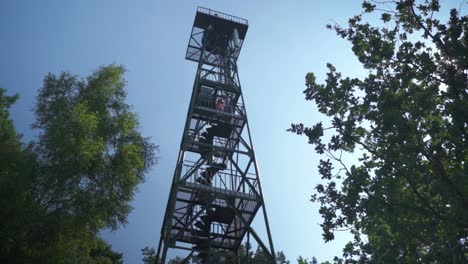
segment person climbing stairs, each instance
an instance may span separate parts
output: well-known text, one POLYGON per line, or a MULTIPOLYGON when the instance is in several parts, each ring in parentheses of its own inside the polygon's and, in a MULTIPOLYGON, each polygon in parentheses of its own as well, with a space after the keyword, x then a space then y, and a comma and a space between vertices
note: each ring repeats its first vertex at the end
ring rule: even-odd
POLYGON ((200 173, 201 177, 198 177, 196 180, 198 183, 206 185, 210 185, 212 184, 212 180, 215 174, 221 170, 227 169, 226 168, 226 164, 222 163, 214 163, 213 165, 209 167, 204 171, 200 173))
POLYGON ((231 224, 234 219, 235 215, 235 211, 229 207, 225 207, 217 205, 212 205, 206 210, 206 214, 200 216, 198 221, 194 225, 200 230, 194 230, 194 234, 197 235, 195 243, 196 244, 192 249, 202 250, 207 249, 209 246, 210 235, 212 223, 215 222, 226 224, 231 224))
POLYGON ((225 138, 229 138, 233 129, 232 125, 225 123, 221 123, 216 125, 213 125, 208 128, 200 135, 199 142, 204 144, 199 146, 201 156, 211 164, 212 153, 214 142, 214 137, 225 138))

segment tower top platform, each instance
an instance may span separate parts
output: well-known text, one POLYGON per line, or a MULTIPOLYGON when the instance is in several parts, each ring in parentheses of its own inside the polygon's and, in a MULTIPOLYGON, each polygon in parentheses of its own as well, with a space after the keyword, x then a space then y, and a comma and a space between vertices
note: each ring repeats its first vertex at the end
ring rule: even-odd
POLYGON ((206 32, 209 30, 218 36, 224 36, 229 40, 236 39, 236 47, 235 51, 232 55, 237 59, 240 50, 248 29, 248 20, 203 7, 198 7, 186 53, 186 59, 197 62, 200 57, 203 44, 203 38, 206 32))
POLYGON ((210 9, 202 7, 198 7, 197 12, 194 23, 194 27, 205 29, 211 24, 215 29, 218 33, 232 34, 234 27, 239 31, 239 38, 243 40, 245 37, 248 27, 248 20, 234 16, 210 9))

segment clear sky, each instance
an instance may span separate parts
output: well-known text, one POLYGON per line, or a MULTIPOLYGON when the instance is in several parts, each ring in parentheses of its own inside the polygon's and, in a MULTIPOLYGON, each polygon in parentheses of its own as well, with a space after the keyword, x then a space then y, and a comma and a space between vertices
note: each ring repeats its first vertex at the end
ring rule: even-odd
POLYGON ((198 1, 180 0, 174 1, 138 0, 40 0, 1 0, 0 5, 0 86, 8 89, 10 93, 19 93, 21 98, 11 111, 18 130, 25 135, 25 140, 33 139, 33 134, 29 126, 33 119, 31 110, 37 90, 41 85, 42 79, 48 72, 57 73, 63 70, 82 76, 87 76, 100 65, 112 63, 122 64, 127 67, 128 100, 140 117, 142 133, 160 145, 160 162, 149 174, 147 182, 142 185, 132 204, 134 208, 128 219, 129 223, 116 232, 103 232, 104 238, 111 243, 114 249, 124 253, 126 263, 139 263, 141 259, 140 249, 146 246, 156 247, 178 152, 196 68, 195 63, 183 60, 197 5, 248 19, 250 25, 238 64, 253 140, 260 169, 267 209, 276 250, 283 250, 291 261, 300 255, 308 257, 316 256, 320 261, 339 255, 344 244, 351 236, 339 233, 335 242, 325 244, 322 240, 318 207, 308 201, 318 180, 317 165, 320 158, 306 140, 285 131, 291 122, 304 122, 310 124, 322 120, 313 105, 303 99, 304 75, 311 70, 317 74, 319 81, 323 80, 326 72, 325 63, 332 62, 344 75, 363 76, 363 71, 351 52, 350 45, 324 26, 333 20, 344 25, 349 17, 359 12, 360 1, 319 0, 315 1, 198 1))

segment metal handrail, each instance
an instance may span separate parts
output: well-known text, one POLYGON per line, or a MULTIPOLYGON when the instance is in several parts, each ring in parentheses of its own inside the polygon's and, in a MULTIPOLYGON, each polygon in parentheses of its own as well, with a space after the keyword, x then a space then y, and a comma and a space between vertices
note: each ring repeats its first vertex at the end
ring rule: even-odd
POLYGON ((248 20, 238 17, 227 14, 217 11, 207 8, 202 7, 198 7, 197 11, 201 13, 207 14, 212 16, 219 17, 223 19, 235 22, 241 24, 248 25, 248 20))

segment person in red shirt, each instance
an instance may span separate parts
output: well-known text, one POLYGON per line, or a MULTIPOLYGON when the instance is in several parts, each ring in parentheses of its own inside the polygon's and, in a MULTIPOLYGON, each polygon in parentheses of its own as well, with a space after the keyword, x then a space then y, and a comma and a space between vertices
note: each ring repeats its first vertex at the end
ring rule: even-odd
POLYGON ((217 99, 215 106, 215 109, 218 110, 224 111, 224 109, 225 105, 223 100, 221 99, 217 99))

